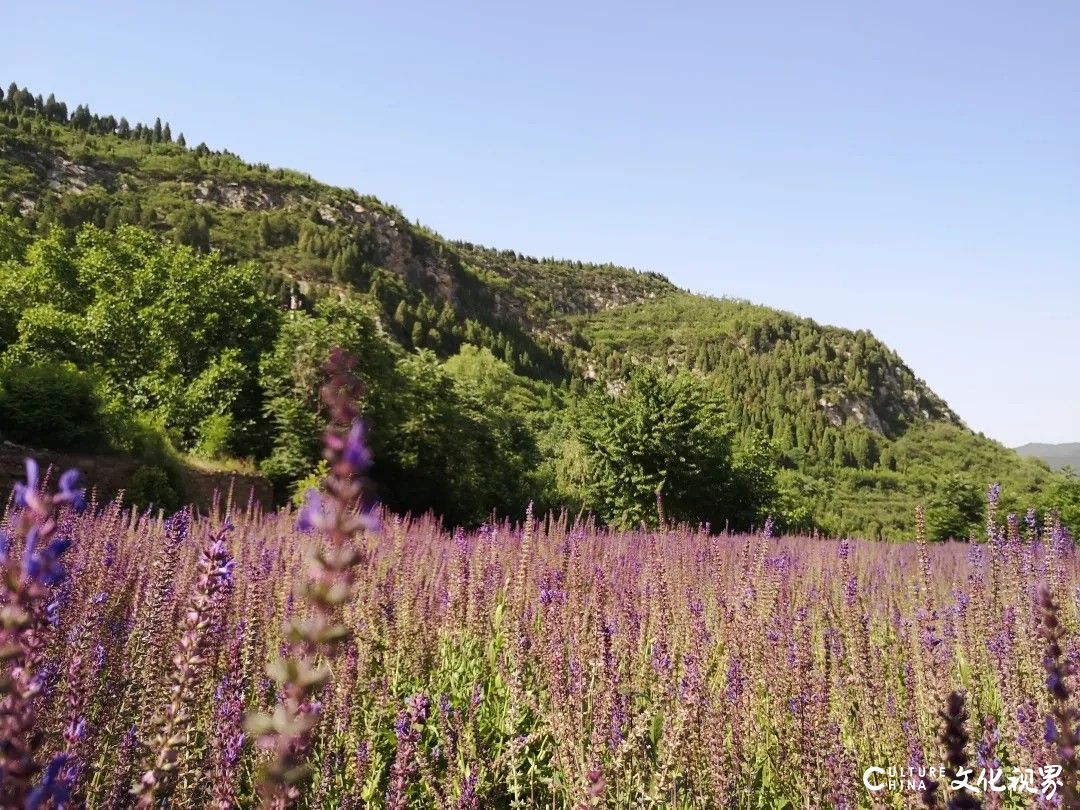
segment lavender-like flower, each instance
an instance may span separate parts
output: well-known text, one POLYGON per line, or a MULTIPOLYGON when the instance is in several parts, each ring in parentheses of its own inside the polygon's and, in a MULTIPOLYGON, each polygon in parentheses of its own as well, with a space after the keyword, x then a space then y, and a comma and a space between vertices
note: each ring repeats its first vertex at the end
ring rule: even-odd
POLYGON ((1059 620, 1059 606, 1048 587, 1043 585, 1039 593, 1039 603, 1041 615, 1040 634, 1046 643, 1044 665, 1047 674, 1046 685, 1051 697, 1051 714, 1045 718, 1046 742, 1054 744, 1057 748, 1061 769, 1063 806, 1072 807, 1080 803, 1077 778, 1080 773, 1080 762, 1078 758, 1080 743, 1077 732, 1077 724, 1080 719, 1080 711, 1072 705, 1067 679, 1074 674, 1074 667, 1065 657, 1062 646, 1066 634, 1059 620))
MULTIPOLYGON (((969 716, 965 706, 966 700, 964 692, 954 691, 948 697, 945 710, 938 712, 944 724, 940 737, 943 746, 948 767, 947 776, 950 780, 955 780, 959 772, 967 767, 969 759, 967 749, 969 738, 966 728, 966 724, 969 716)), ((981 802, 964 787, 953 795, 949 803, 950 810, 980 810, 981 802)))
POLYGON ((408 785, 419 770, 416 759, 423 725, 427 720, 431 705, 430 699, 422 693, 408 698, 405 710, 400 712, 395 723, 395 731, 397 742, 395 757, 390 770, 390 779, 387 791, 385 807, 389 810, 404 810, 408 805, 408 785))
POLYGON ((324 435, 324 455, 330 466, 330 474, 322 481, 322 492, 310 490, 298 519, 298 528, 304 531, 319 530, 329 539, 329 545, 314 552, 303 595, 314 609, 309 618, 293 617, 284 632, 287 648, 266 670, 279 685, 283 697, 271 715, 254 715, 248 718, 248 730, 254 734, 262 747, 271 749, 271 757, 260 775, 260 789, 264 807, 285 808, 299 796, 299 785, 309 777, 306 759, 311 733, 320 720, 321 706, 311 698, 330 676, 327 663, 317 663, 318 656, 331 656, 339 643, 350 637, 350 630, 341 620, 342 607, 353 593, 356 568, 364 561, 364 552, 352 542, 357 534, 379 528, 374 512, 363 507, 363 477, 372 460, 356 405, 361 388, 353 370, 356 361, 335 348, 323 367, 329 377, 320 392, 331 417, 324 435))
POLYGON ((480 806, 479 799, 477 795, 477 772, 473 768, 464 781, 459 798, 455 806, 456 810, 479 810, 480 806))
POLYGON ((228 810, 236 806, 235 783, 237 769, 246 739, 242 727, 244 710, 241 686, 234 677, 226 676, 215 690, 215 721, 216 733, 213 740, 212 751, 213 789, 213 807, 217 810, 228 810))
POLYGON ((24 807, 28 810, 35 810, 46 805, 51 801, 56 808, 63 808, 69 800, 70 793, 67 785, 61 775, 67 763, 67 757, 61 754, 54 757, 46 768, 41 782, 30 792, 26 798, 24 807))
POLYGON ((132 789, 140 808, 154 807, 164 777, 176 769, 180 753, 188 741, 189 729, 193 719, 191 704, 195 689, 202 677, 209 631, 214 625, 213 609, 223 593, 231 589, 233 562, 225 547, 225 528, 211 534, 208 544, 199 555, 198 575, 191 598, 182 620, 183 630, 173 662, 175 668, 170 689, 170 700, 159 722, 159 730, 151 746, 157 751, 152 764, 132 789))
MULTIPOLYGON (((12 532, 0 538, 0 662, 0 806, 17 806, 28 798, 31 782, 39 769, 33 742, 36 717, 34 702, 43 685, 41 661, 45 637, 54 625, 52 589, 66 576, 60 559, 70 546, 70 539, 55 537, 61 509, 81 510, 86 504, 81 490, 77 488, 79 473, 71 469, 60 476, 57 493, 49 494, 39 490, 39 467, 33 459, 26 459, 26 482, 16 484, 14 503, 21 510, 12 532), (24 538, 20 564, 14 566, 11 556, 14 540, 24 538)), ((54 782, 62 761, 51 778, 54 782)))

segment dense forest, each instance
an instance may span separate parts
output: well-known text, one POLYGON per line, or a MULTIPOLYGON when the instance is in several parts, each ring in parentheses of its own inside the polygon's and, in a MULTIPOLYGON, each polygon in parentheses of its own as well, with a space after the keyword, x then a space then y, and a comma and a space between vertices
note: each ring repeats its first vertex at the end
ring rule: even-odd
POLYGON ((980 530, 987 484, 1002 481, 1004 509, 1060 509, 1067 524, 1080 527, 1080 482, 972 432, 895 354, 866 331, 853 332, 742 301, 692 295, 658 275, 610 265, 529 256, 441 238, 377 199, 317 182, 303 173, 246 163, 231 152, 190 144, 165 121, 135 124, 10 85, 0 99, 0 437, 30 446, 133 455, 144 463, 130 498, 167 507, 177 498, 175 466, 184 457, 263 471, 286 500, 319 473, 319 362, 335 344, 359 359, 379 495, 394 510, 435 510, 450 522, 477 524, 494 513, 520 515, 526 507, 586 509, 612 525, 631 526, 666 519, 745 528, 772 516, 788 530, 896 538, 912 532, 915 504, 925 503, 933 537, 968 536, 980 530))

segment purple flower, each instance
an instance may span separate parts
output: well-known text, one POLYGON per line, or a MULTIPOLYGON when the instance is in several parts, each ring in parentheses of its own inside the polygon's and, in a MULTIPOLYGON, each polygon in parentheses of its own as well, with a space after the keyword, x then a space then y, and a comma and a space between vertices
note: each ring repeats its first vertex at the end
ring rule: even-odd
POLYGON ((364 425, 358 419, 353 425, 346 439, 342 455, 345 461, 358 472, 366 471, 372 465, 372 456, 366 442, 364 425))
POLYGON ((1058 736, 1058 732, 1052 717, 1048 715, 1045 718, 1044 728, 1045 726, 1044 737, 1045 742, 1051 744, 1057 740, 1058 736))
POLYGON ((856 577, 852 575, 845 581, 844 588, 844 597, 845 605, 849 607, 855 607, 858 597, 858 585, 856 577))
POLYGON ((39 479, 39 467, 35 459, 25 458, 26 483, 16 482, 14 486, 15 504, 20 508, 30 508, 36 511, 44 511, 43 507, 39 508, 34 504, 41 504, 38 497, 39 479))
POLYGON ((651 649, 651 658, 652 668, 654 672, 661 675, 665 675, 669 673, 673 664, 673 660, 664 643, 660 639, 653 642, 651 649))
POLYGON ((406 702, 407 707, 410 713, 418 723, 422 723, 426 721, 431 707, 431 699, 425 694, 419 693, 408 698, 406 702))
POLYGON ((726 697, 729 702, 737 702, 745 691, 746 680, 739 657, 732 657, 728 667, 726 681, 725 693, 726 697))
POLYGON ((297 522, 298 529, 302 531, 310 531, 323 528, 326 522, 326 515, 321 494, 316 488, 310 488, 305 493, 303 505, 299 511, 297 522))
POLYGON ((476 770, 471 770, 464 782, 461 793, 456 806, 457 810, 478 810, 479 806, 479 801, 476 793, 477 779, 476 770))
POLYGON ((68 760, 66 755, 61 754, 53 757, 46 769, 41 783, 34 788, 27 797, 25 803, 26 810, 35 810, 44 805, 51 799, 59 809, 68 803, 69 795, 68 788, 61 776, 62 771, 68 760))
POLYGON ((48 586, 59 584, 65 576, 65 572, 59 558, 67 551, 71 544, 70 538, 57 538, 50 540, 44 548, 39 548, 42 532, 38 526, 33 526, 28 532, 23 561, 23 569, 25 576, 48 586))
POLYGON ((184 509, 168 518, 165 523, 165 534, 172 542, 177 544, 186 541, 190 529, 191 515, 189 509, 184 509))
POLYGON ((58 492, 54 497, 54 502, 58 504, 68 504, 76 513, 84 510, 86 504, 85 499, 85 489, 78 487, 81 473, 76 469, 69 469, 60 476, 58 483, 58 492))

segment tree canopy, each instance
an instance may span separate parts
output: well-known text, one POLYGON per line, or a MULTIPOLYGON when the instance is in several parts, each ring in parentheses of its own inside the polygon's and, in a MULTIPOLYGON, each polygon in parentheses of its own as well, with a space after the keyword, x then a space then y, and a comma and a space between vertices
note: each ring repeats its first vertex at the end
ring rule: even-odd
POLYGON ((668 519, 676 521, 706 521, 717 527, 745 528, 762 514, 772 495, 774 470, 764 443, 735 449, 735 428, 726 415, 723 402, 704 382, 687 372, 668 374, 652 366, 636 368, 622 381, 614 386, 594 385, 575 407, 573 423, 575 434, 584 450, 585 462, 582 497, 606 522, 623 527, 658 524, 660 507, 668 519))

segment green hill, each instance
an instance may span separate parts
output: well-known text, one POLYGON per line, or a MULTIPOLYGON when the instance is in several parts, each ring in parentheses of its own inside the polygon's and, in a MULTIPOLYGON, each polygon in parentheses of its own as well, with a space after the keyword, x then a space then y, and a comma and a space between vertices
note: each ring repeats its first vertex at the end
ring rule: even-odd
POLYGON ((189 145, 165 123, 137 124, 34 95, 11 85, 0 100, 0 203, 9 218, 0 243, 0 372, 18 378, 20 365, 59 364, 76 375, 65 386, 89 385, 87 394, 113 426, 113 444, 130 453, 124 425, 152 425, 182 451, 213 457, 245 457, 261 465, 286 492, 313 469, 318 450, 304 435, 315 435, 314 369, 300 366, 289 353, 318 352, 331 342, 349 341, 361 352, 381 454, 376 468, 381 492, 396 508, 441 508, 450 519, 477 520, 491 509, 518 511, 534 493, 546 505, 575 505, 560 485, 568 409, 590 384, 610 384, 643 362, 689 369, 724 398, 740 442, 763 436, 771 442, 780 470, 776 510, 791 527, 892 538, 912 531, 915 503, 941 499, 938 482, 952 476, 965 503, 994 479, 1004 482, 1008 506, 1042 504, 1054 477, 1046 466, 972 433, 893 351, 865 331, 852 332, 747 302, 693 295, 658 275, 610 265, 536 258, 442 238, 378 199, 319 183, 300 172, 248 164, 230 152, 189 145), (220 280, 221 290, 181 318, 174 314, 220 280), (183 248, 155 247, 143 234, 183 248), (116 277, 98 267, 128 267, 116 277), (123 351, 118 332, 130 327, 123 351))

